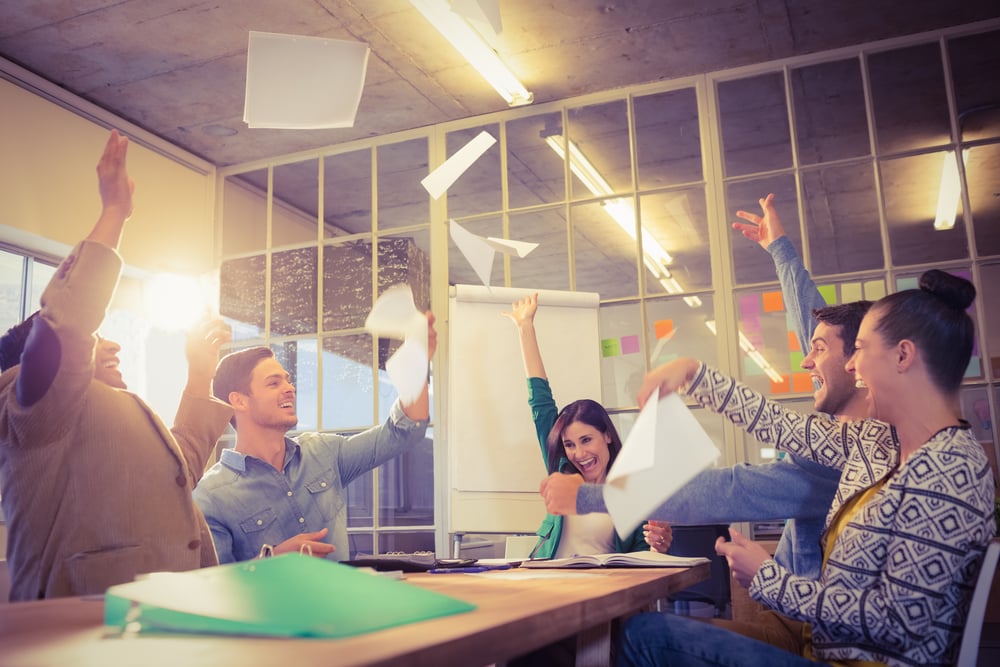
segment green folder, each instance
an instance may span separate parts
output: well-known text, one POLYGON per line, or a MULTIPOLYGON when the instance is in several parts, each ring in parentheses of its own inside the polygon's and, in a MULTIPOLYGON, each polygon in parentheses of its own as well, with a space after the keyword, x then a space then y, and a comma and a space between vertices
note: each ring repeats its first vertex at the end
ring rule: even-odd
POLYGON ((475 605, 406 583, 323 559, 297 554, 287 554, 276 557, 224 565, 179 573, 156 573, 138 581, 110 587, 105 594, 105 625, 119 628, 124 632, 174 632, 243 635, 338 638, 473 610, 475 605))

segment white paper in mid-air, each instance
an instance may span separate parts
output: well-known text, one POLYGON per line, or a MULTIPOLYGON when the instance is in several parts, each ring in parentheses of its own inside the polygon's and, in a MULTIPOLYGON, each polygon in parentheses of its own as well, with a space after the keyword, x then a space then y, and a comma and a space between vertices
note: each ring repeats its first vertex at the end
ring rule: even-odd
POLYGON ((360 42, 304 36, 251 31, 249 35, 244 120, 250 128, 301 129, 343 128, 353 126, 364 85, 370 49, 367 44, 360 42))
POLYGON ((468 231, 461 225, 451 219, 450 224, 450 235, 456 246, 469 263, 484 285, 490 287, 492 268, 496 252, 523 258, 539 245, 535 243, 479 236, 468 231))
POLYGON ((427 381, 428 363, 428 322, 426 316, 416 309, 409 285, 396 285, 386 290, 375 303, 365 322, 365 329, 375 336, 403 339, 403 343, 386 363, 386 370, 403 403, 408 405, 419 397, 427 381))
POLYGON ((422 180, 421 184, 435 200, 440 198, 455 181, 487 150, 496 143, 496 139, 486 131, 482 131, 475 137, 422 180))
POLYGON ((711 465, 719 456, 718 449, 680 397, 674 393, 661 400, 656 390, 648 399, 608 473, 603 492, 606 506, 619 535, 627 535, 648 518, 652 512, 697 474, 711 465))

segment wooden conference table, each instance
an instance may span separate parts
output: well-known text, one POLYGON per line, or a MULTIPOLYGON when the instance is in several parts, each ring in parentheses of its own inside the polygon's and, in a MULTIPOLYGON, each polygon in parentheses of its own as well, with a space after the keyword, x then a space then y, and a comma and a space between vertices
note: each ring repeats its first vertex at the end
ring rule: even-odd
POLYGON ((577 665, 607 665, 610 661, 611 626, 614 621, 646 608, 650 603, 709 578, 709 564, 688 568, 553 570, 510 570, 481 574, 408 574, 406 581, 477 605, 474 611, 401 626, 344 639, 286 639, 185 635, 142 635, 123 638, 104 636, 102 599, 75 598, 0 604, 0 665, 7 667, 158 665, 193 667, 227 665, 254 667, 396 665, 437 667, 447 665, 478 667, 504 661, 566 637, 577 636, 577 665))

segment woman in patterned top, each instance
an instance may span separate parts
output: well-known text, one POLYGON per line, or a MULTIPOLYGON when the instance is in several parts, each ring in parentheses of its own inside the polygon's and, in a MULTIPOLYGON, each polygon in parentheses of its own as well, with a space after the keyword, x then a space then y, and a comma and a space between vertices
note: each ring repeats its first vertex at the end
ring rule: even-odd
POLYGON ((640 405, 658 388, 660 395, 683 389, 763 442, 842 470, 840 485, 826 522, 823 565, 819 580, 797 576, 776 564, 763 548, 732 530, 732 541, 717 544, 717 551, 728 559, 735 578, 750 589, 751 596, 774 610, 772 632, 767 642, 683 618, 646 614, 629 620, 622 640, 625 664, 746 665, 901 665, 950 664, 955 659, 968 605, 985 548, 995 532, 993 513, 994 483, 987 457, 958 411, 961 382, 972 354, 974 326, 966 311, 975 297, 975 288, 967 281, 934 269, 921 275, 920 288, 888 295, 873 306, 862 322, 854 353, 845 368, 869 389, 870 419, 843 424, 789 410, 696 361, 682 358, 649 372, 640 394, 640 405))

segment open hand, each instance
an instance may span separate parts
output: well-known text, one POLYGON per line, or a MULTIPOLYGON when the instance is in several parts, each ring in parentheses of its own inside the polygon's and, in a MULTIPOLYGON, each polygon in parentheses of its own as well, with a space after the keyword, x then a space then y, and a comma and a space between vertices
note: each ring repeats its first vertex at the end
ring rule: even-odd
POLYGON ((757 243, 765 250, 776 240, 785 235, 784 229, 773 204, 774 194, 768 194, 765 198, 759 199, 759 204, 763 213, 761 216, 742 210, 737 211, 736 215, 749 222, 732 222, 733 228, 740 232, 747 238, 757 243))
POLYGON ((538 307, 538 293, 536 292, 528 296, 511 304, 511 311, 500 314, 512 320, 519 328, 526 324, 532 323, 538 307))

